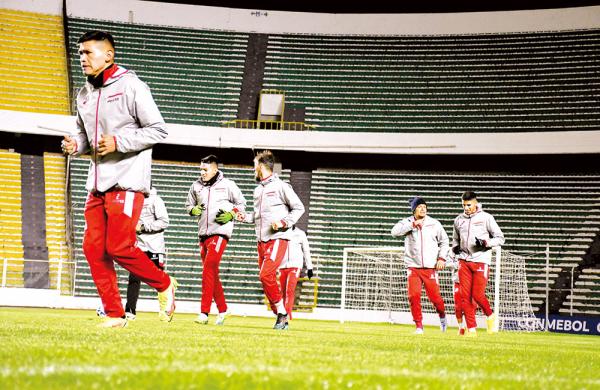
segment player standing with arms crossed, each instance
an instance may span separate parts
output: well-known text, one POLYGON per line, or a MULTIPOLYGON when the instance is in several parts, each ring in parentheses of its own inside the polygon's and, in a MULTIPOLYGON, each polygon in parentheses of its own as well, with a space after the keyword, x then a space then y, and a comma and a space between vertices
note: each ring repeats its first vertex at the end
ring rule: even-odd
POLYGON ((476 305, 480 306, 487 318, 487 332, 492 333, 497 329, 497 314, 492 311, 490 304, 485 294, 489 273, 489 267, 492 255, 490 249, 495 246, 499 246, 505 243, 504 235, 492 215, 482 210, 482 205, 478 202, 476 193, 467 190, 462 196, 463 213, 457 216, 454 223, 452 250, 459 262, 458 272, 460 291, 467 329, 466 336, 475 337, 477 325, 475 315, 476 305))
POLYGON ((219 265, 228 242, 232 235, 234 226, 233 221, 236 213, 244 213, 246 201, 241 191, 234 181, 226 178, 218 168, 218 158, 212 154, 201 159, 200 170, 200 178, 191 185, 185 205, 187 213, 198 218, 198 232, 200 243, 200 252, 203 264, 202 281, 202 292, 200 313, 194 322, 202 324, 208 324, 208 317, 213 299, 219 312, 215 322, 216 325, 223 325, 227 314, 227 306, 223 289, 219 274, 219 265))
POLYGON ((437 271, 444 268, 449 246, 449 240, 447 235, 439 221, 427 215, 427 205, 424 199, 420 197, 416 197, 409 201, 413 215, 398 222, 392 229, 391 234, 395 237, 404 237, 404 259, 407 267, 408 297, 412 316, 416 326, 415 334, 419 335, 423 333, 421 302, 421 291, 424 284, 427 296, 434 306, 440 318, 440 329, 445 333, 447 325, 444 302, 440 292, 437 271))
POLYGON ((273 171, 275 160, 271 151, 266 150, 257 154, 254 160, 255 178, 259 183, 254 192, 254 209, 252 214, 237 213, 236 219, 249 223, 254 223, 258 242, 258 254, 259 276, 266 296, 273 311, 278 314, 274 329, 283 330, 288 328, 288 314, 285 307, 280 287, 277 282, 276 274, 288 248, 288 243, 294 233, 291 229, 303 214, 305 210, 304 206, 290 184, 282 181, 273 171))

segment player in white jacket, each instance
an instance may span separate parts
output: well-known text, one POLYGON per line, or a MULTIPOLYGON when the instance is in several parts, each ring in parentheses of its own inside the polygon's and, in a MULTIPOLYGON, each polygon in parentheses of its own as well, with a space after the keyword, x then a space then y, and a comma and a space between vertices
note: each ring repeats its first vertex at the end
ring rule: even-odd
POLYGON ((254 160, 255 178, 259 183, 254 192, 254 208, 252 214, 237 213, 236 219, 249 223, 254 223, 258 242, 258 254, 259 276, 266 296, 273 311, 277 313, 277 319, 273 329, 282 330, 288 328, 288 318, 280 287, 277 282, 276 274, 287 250, 289 241, 294 233, 291 229, 303 214, 305 210, 304 206, 290 184, 284 182, 273 172, 274 164, 274 155, 269 151, 264 151, 257 154, 254 160))
POLYGON ((152 146, 165 139, 167 135, 166 125, 151 95, 149 88, 134 73, 114 63, 115 46, 113 37, 108 33, 100 31, 89 31, 79 38, 79 56, 82 69, 87 78, 86 85, 77 93, 77 133, 64 138, 62 145, 63 153, 70 155, 79 155, 91 151, 91 162, 86 187, 89 192, 84 211, 86 226, 83 241, 83 250, 107 316, 101 327, 124 327, 127 323, 117 284, 114 261, 159 292, 160 319, 164 321, 171 321, 175 308, 174 294, 177 286, 175 279, 154 265, 144 252, 136 246, 136 229, 145 197, 150 191, 152 146))
POLYGON ((226 178, 218 168, 218 158, 214 155, 210 155, 201 159, 200 170, 200 178, 191 185, 185 205, 187 213, 198 218, 198 232, 200 243, 200 252, 203 266, 202 277, 202 291, 200 313, 195 321, 201 324, 207 324, 213 298, 219 312, 215 321, 215 325, 223 325, 227 312, 227 305, 221 281, 219 275, 219 267, 223 254, 234 229, 233 221, 236 213, 244 213, 246 201, 241 191, 234 181, 226 178))
MULTIPOLYGON (((150 259, 159 269, 164 270, 166 250, 164 235, 164 230, 169 226, 169 216, 164 202, 157 192, 156 188, 151 187, 149 196, 144 199, 143 206, 138 224, 136 228, 137 238, 137 245, 150 259)), ((127 292, 127 299, 125 307, 126 317, 131 320, 136 318, 136 310, 140 289, 140 279, 130 273, 128 281, 127 292)))
POLYGON ((445 333, 447 325, 444 302, 439 289, 439 281, 437 271, 444 268, 449 246, 449 239, 440 222, 427 215, 427 205, 424 199, 420 197, 416 197, 410 200, 410 205, 413 215, 400 221, 393 227, 391 232, 394 237, 404 237, 404 258, 407 268, 408 297, 412 314, 416 327, 415 334, 423 334, 423 329, 421 303, 421 291, 424 284, 427 296, 435 307, 440 319, 440 329, 445 333))
POLYGON ((486 296, 485 291, 489 275, 489 266, 492 255, 490 249, 495 246, 501 246, 505 241, 504 235, 492 215, 483 211, 475 193, 471 191, 465 191, 462 196, 462 203, 464 212, 457 216, 454 223, 452 250, 459 262, 459 272, 460 292, 468 330, 466 336, 476 336, 476 325, 475 313, 476 307, 473 302, 480 306, 487 318, 487 333, 492 333, 496 328, 497 315, 493 312, 486 296))
POLYGON ((299 228, 293 226, 292 230, 293 234, 289 242, 288 249, 283 259, 279 269, 280 277, 280 284, 282 291, 285 308, 288 314, 289 319, 292 319, 292 310, 294 305, 295 295, 295 291, 300 273, 306 263, 307 275, 310 280, 313 276, 313 268, 310 251, 309 243, 305 232, 299 228))

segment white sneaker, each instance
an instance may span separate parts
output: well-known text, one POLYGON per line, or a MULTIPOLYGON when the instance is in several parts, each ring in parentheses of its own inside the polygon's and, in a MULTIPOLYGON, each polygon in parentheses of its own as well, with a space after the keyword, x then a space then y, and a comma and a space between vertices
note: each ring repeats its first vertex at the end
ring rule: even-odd
POLYGON ((131 312, 126 312, 125 315, 126 319, 132 321, 136 319, 136 314, 130 313, 131 312))
POLYGON ((200 313, 194 321, 195 322, 201 324, 207 324, 208 322, 208 315, 204 314, 205 313, 200 313))
POLYGON ((96 313, 98 317, 102 318, 106 317, 106 314, 102 305, 101 305, 96 309, 96 313))
POLYGON ((216 319, 215 321, 215 325, 221 326, 225 324, 224 323, 225 319, 231 314, 228 312, 223 312, 218 314, 216 319))
POLYGON ((447 320, 444 316, 444 318, 440 318, 440 328, 441 332, 446 332, 447 328, 447 320))
POLYGON ((103 328, 122 328, 126 327, 128 322, 127 319, 118 317, 106 317, 106 319, 101 322, 98 326, 98 327, 103 328))
POLYGON ((173 317, 175 309, 175 292, 177 289, 178 284, 175 278, 169 277, 171 282, 168 288, 164 291, 158 293, 159 307, 159 319, 164 322, 170 322, 173 317))
POLYGON ((423 335, 424 333, 424 332, 423 328, 416 328, 415 332, 413 333, 416 335, 423 335))

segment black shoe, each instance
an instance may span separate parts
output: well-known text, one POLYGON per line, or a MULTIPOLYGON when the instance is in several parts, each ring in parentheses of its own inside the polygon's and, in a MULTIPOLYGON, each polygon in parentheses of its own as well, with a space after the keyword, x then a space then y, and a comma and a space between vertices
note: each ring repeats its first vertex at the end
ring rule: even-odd
POLYGON ((287 328, 288 318, 287 314, 278 314, 277 317, 277 319, 273 329, 280 330, 288 329, 287 328))

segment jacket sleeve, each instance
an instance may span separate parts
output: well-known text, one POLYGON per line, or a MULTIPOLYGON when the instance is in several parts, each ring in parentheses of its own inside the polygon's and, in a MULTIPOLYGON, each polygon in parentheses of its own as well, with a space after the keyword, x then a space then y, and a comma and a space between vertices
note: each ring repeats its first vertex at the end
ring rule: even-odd
POLYGON ((230 200, 233 205, 233 209, 240 212, 244 213, 246 205, 246 200, 243 194, 235 182, 230 181, 230 200))
POLYGON ((409 233, 414 229, 413 224, 413 222, 410 217, 399 221, 392 229, 390 234, 394 237, 400 237, 405 236, 409 233))
POLYGON ((154 202, 154 214, 155 220, 147 224, 144 224, 144 231, 149 233, 153 233, 160 232, 164 230, 168 227, 169 223, 169 218, 167 210, 163 200, 157 195, 154 202))
POLYGON ((456 246, 460 246, 460 234, 457 228, 457 226, 456 219, 453 224, 453 235, 451 247, 453 248, 456 246))
POLYGON ((283 218, 283 220, 288 228, 296 224, 305 211, 305 208, 301 201, 293 189, 292 186, 284 182, 282 186, 283 197, 285 201, 289 208, 289 212, 287 216, 283 218))
POLYGON ((449 238, 443 227, 440 222, 439 224, 438 222, 438 229, 437 238, 439 245, 438 259, 439 258, 446 259, 448 258, 449 246, 449 238))
POLYGON ((140 127, 136 129, 114 129, 114 134, 116 139, 117 151, 124 153, 141 151, 150 148, 154 145, 164 140, 168 134, 164 120, 151 94, 149 87, 140 80, 136 78, 128 86, 127 94, 128 104, 131 116, 135 118, 140 127))
POLYGON ((73 156, 78 156, 86 153, 90 149, 88 140, 87 135, 83 121, 81 117, 78 112, 76 119, 76 124, 77 132, 70 137, 77 143, 77 148, 75 153, 73 153, 73 156))
POLYGON ((496 246, 500 246, 504 244, 505 240, 503 233, 492 215, 489 215, 487 222, 487 229, 490 236, 490 239, 488 243, 488 246, 492 247, 496 246))
POLYGON ((185 203, 185 207, 188 215, 190 215, 192 208, 196 206, 197 204, 197 200, 196 193, 194 189, 194 184, 192 184, 188 193, 188 195, 185 203))
POLYGON ((304 257, 305 264, 307 269, 313 269, 313 267, 310 250, 309 243, 306 234, 303 233, 302 236, 301 245, 304 257))

